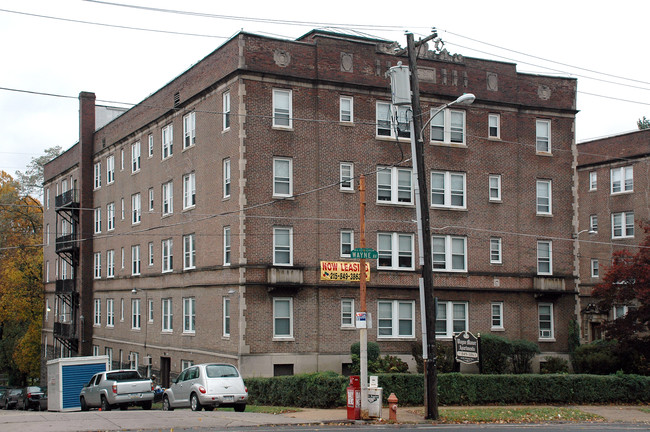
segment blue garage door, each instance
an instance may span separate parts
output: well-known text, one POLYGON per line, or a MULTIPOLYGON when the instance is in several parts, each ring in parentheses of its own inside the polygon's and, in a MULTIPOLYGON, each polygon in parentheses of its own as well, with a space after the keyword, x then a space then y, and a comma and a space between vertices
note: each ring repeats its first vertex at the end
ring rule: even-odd
POLYGON ((80 402, 79 395, 83 387, 95 373, 106 371, 106 363, 97 363, 95 364, 86 364, 62 366, 62 409, 76 408, 80 408, 80 402))

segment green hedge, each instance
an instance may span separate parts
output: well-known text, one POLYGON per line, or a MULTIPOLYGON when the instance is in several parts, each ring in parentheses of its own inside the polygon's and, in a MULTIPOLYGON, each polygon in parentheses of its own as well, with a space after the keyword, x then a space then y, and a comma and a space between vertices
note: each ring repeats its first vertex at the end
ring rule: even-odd
MULTIPOLYGON (((485 375, 450 373, 438 375, 439 405, 521 404, 547 403, 552 404, 620 403, 650 403, 650 377, 635 375, 585 375, 551 374, 485 375)), ((269 378, 245 378, 251 404, 322 408, 345 406, 348 378, 331 372, 269 378)), ((381 374, 379 378, 379 386, 383 388, 384 404, 392 392, 398 397, 400 405, 423 405, 424 378, 422 374, 381 374)))

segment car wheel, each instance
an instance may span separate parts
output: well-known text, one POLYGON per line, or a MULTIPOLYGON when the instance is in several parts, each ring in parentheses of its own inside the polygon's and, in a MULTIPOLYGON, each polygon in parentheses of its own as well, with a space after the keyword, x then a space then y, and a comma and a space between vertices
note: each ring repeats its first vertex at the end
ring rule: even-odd
POLYGON ((171 407, 170 402, 168 396, 164 395, 166 396, 163 397, 162 406, 163 411, 173 411, 173 407, 171 407))
POLYGON ((88 411, 89 409, 89 408, 86 402, 84 397, 81 397, 80 400, 81 411, 88 411))
POLYGON ((104 411, 110 411, 111 409, 111 407, 107 400, 105 396, 102 396, 101 399, 101 410, 104 411))
POLYGON ((246 404, 237 404, 235 405, 234 406, 234 410, 237 412, 244 412, 246 407, 246 404))
POLYGON ((190 398, 190 402, 191 410, 194 411, 201 411, 202 407, 198 399, 198 396, 194 393, 193 392, 190 398))
POLYGON ((146 401, 148 402, 144 402, 142 405, 143 410, 150 410, 152 407, 152 401, 146 401))

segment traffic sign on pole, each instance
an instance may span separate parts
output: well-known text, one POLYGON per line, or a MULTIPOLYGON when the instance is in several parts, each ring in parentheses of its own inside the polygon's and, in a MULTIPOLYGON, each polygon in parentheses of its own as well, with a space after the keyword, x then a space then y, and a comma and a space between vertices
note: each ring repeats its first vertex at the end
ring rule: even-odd
POLYGON ((351 258, 356 259, 378 259, 378 252, 371 248, 356 248, 351 251, 351 258))

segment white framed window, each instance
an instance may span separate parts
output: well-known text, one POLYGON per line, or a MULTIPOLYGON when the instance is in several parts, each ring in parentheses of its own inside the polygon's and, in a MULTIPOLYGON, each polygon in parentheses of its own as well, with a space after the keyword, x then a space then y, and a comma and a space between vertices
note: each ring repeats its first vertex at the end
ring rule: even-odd
POLYGON ((614 305, 612 309, 612 315, 614 320, 621 318, 626 316, 629 310, 627 305, 614 305))
POLYGON ((153 242, 149 242, 148 247, 148 258, 149 266, 153 266, 154 264, 154 246, 153 242))
POLYGON ((107 317, 106 326, 109 327, 114 327, 114 299, 110 298, 106 300, 106 311, 107 317))
POLYGON ((634 212, 621 212, 617 213, 612 213, 612 239, 621 238, 629 238, 634 237, 634 212))
POLYGON ((407 168, 387 167, 378 167, 377 172, 377 203, 396 204, 404 205, 413 203, 412 170, 407 168))
POLYGON ((541 120, 537 119, 536 122, 536 152, 540 153, 551 154, 551 120, 541 120))
POLYGON ((195 324, 196 314, 195 303, 196 305, 195 297, 187 297, 183 299, 183 333, 190 334, 195 334, 195 324))
POLYGON ((596 233, 598 232, 598 216, 596 215, 590 215, 589 222, 589 231, 596 233))
POLYGON ((173 271, 173 239, 168 239, 162 240, 162 272, 169 272, 173 271))
POLYGON ((415 337, 415 302, 411 301, 391 300, 393 301, 379 300, 377 303, 377 335, 378 339, 385 338, 411 338, 415 337))
POLYGON ((173 332, 173 321, 172 302, 172 298, 162 298, 162 308, 161 312, 162 322, 162 332, 173 332))
POLYGON ((93 325, 96 326, 101 326, 101 299, 94 299, 94 318, 93 325))
POLYGON ((539 240, 537 243, 537 275, 553 275, 552 260, 552 241, 548 240, 539 240))
POLYGON ((50 244, 50 224, 46 224, 46 229, 44 234, 45 240, 45 244, 49 246, 50 244))
POLYGON ((348 123, 352 123, 354 121, 353 108, 353 97, 349 96, 340 96, 340 122, 348 123))
POLYGON ((101 160, 100 162, 96 162, 94 166, 94 189, 98 189, 101 188, 101 160))
POLYGON ((501 202, 501 175, 494 174, 489 176, 489 201, 496 202, 501 202))
POLYGON ((273 89, 273 127, 292 129, 292 90, 273 89))
POLYGON ((273 265, 284 266, 293 266, 293 227, 273 227, 273 265))
POLYGON ((136 370, 137 370, 139 362, 139 353, 135 352, 130 352, 129 355, 129 369, 136 370))
POLYGON ((539 339, 542 340, 554 340, 554 326, 553 307, 553 303, 539 303, 538 306, 538 317, 539 339))
POLYGON ((468 302, 438 301, 437 305, 436 322, 436 336, 443 338, 450 338, 455 334, 468 330, 468 302))
POLYGON ((121 220, 124 220, 125 218, 125 214, 126 210, 125 209, 125 205, 124 198, 121 198, 121 220))
POLYGON ((133 245, 131 249, 132 249, 131 253, 132 257, 132 276, 136 276, 141 274, 141 262, 140 249, 140 245, 133 245))
POLYGON ((153 188, 149 188, 148 190, 149 212, 153 212, 154 210, 154 190, 153 188))
POLYGON ((114 277, 115 265, 115 251, 113 250, 107 250, 106 254, 107 258, 107 278, 112 278, 114 277))
POLYGON ((93 356, 98 356, 99 354, 99 346, 97 345, 93 345, 92 348, 93 356))
POLYGON ((121 269, 124 269, 125 267, 125 252, 124 247, 121 247, 121 269))
POLYGON ((163 160, 173 155, 173 124, 170 124, 162 128, 161 134, 162 142, 162 158, 163 160))
POLYGON ((94 253, 94 279, 100 279, 101 277, 101 252, 98 252, 94 253))
POLYGON ((193 172, 183 176, 183 209, 188 209, 194 207, 196 204, 196 194, 195 173, 193 172))
POLYGON ((354 247, 354 230, 340 230, 340 256, 343 258, 351 258, 351 252, 354 247))
POLYGON ((153 299, 149 299, 148 302, 148 321, 149 323, 153 323, 154 319, 154 301, 153 299))
POLYGON ((183 240, 184 270, 193 269, 195 268, 196 264, 195 265, 196 253, 195 234, 191 233, 193 234, 184 235, 183 240))
POLYGON ((354 299, 345 298, 341 300, 341 328, 355 328, 355 318, 354 299))
POLYGON ((293 299, 289 297, 288 298, 278 297, 273 299, 273 338, 293 338, 293 299))
POLYGON ((131 145, 131 156, 132 173, 138 172, 140 170, 141 166, 141 144, 139 140, 131 145))
POLYGON ((376 104, 376 137, 405 138, 410 138, 410 131, 409 108, 410 107, 404 106, 393 107, 391 103, 378 101, 376 104))
POLYGON ((224 132, 230 128, 231 118, 231 102, 230 91, 225 91, 222 96, 222 107, 223 115, 222 113, 223 127, 224 132))
MULTIPOLYGON (((94 233, 96 234, 101 233, 101 217, 102 209, 99 207, 94 209, 94 233)), ((62 234, 66 234, 66 229, 62 229, 62 234)))
POLYGON ((223 324, 222 322, 223 331, 222 335, 225 337, 229 337, 231 332, 230 327, 231 320, 230 317, 230 298, 226 297, 223 297, 223 324))
POLYGON ((503 302, 491 302, 491 330, 504 330, 504 306, 503 302))
MULTIPOLYGON (((463 110, 444 109, 432 118, 430 128, 430 141, 434 143, 466 145, 466 112, 463 110)), ((435 114, 435 109, 431 109, 431 115, 435 114)))
POLYGON ((339 183, 341 191, 354 191, 354 185, 353 181, 354 175, 354 164, 350 162, 341 162, 340 165, 340 183, 339 183))
POLYGON ((141 330, 141 303, 140 299, 131 299, 132 321, 132 330, 141 330))
POLYGON ((153 134, 149 134, 148 137, 148 156, 149 158, 153 157, 154 147, 154 139, 153 134))
POLYGON ((115 168, 115 164, 114 155, 109 155, 106 160, 107 178, 107 184, 111 184, 114 182, 115 168))
POLYGON ((293 193, 293 187, 292 158, 273 158, 273 196, 282 197, 291 197, 293 193))
POLYGON ((536 207, 537 215, 552 215, 552 184, 551 180, 536 180, 536 207))
POLYGON ((439 236, 432 236, 432 265, 433 271, 456 272, 467 272, 467 238, 464 236, 451 236, 453 235, 439 236))
POLYGON ((497 237, 491 237, 490 240, 490 264, 502 264, 502 239, 497 237))
POLYGON ((597 190, 597 173, 596 171, 592 171, 590 172, 589 173, 589 191, 593 191, 597 190))
POLYGON ((633 166, 627 166, 625 167, 614 168, 610 170, 610 188, 611 194, 614 194, 628 192, 632 192, 634 187, 633 170, 633 166))
POLYGON ((196 127, 195 112, 187 113, 183 118, 183 134, 184 138, 183 143, 183 150, 191 146, 195 145, 196 139, 196 127))
POLYGON ((50 190, 51 189, 47 188, 45 190, 45 194, 46 200, 45 198, 46 205, 46 209, 49 210, 50 208, 50 190))
POLYGON ((120 321, 122 322, 124 321, 125 313, 125 303, 123 298, 121 298, 120 301, 120 321))
POLYGON ((107 204, 107 231, 111 231, 115 229, 115 203, 111 203, 107 204))
POLYGON ((223 239, 224 261, 224 266, 228 266, 231 265, 231 228, 228 226, 223 228, 223 239))
POLYGON ((139 224, 141 221, 141 193, 137 193, 132 195, 132 224, 139 224))
POLYGON ((590 261, 591 273, 591 277, 594 278, 598 278, 599 276, 599 261, 596 259, 591 259, 590 261))
POLYGON ((439 208, 449 208, 466 209, 466 173, 433 171, 431 173, 431 206, 439 208))
POLYGON ((229 158, 223 160, 223 198, 229 198, 231 194, 231 163, 229 158))
POLYGON ((168 215, 173 213, 173 181, 169 181, 162 185, 162 212, 163 216, 168 215))
POLYGON ((125 156, 124 158, 125 153, 123 148, 121 148, 120 151, 120 170, 122 171, 124 170, 125 160, 125 156))
POLYGON ((500 139, 500 114, 488 114, 488 137, 495 139, 500 139))
POLYGON ((50 264, 49 260, 46 261, 45 270, 45 281, 46 283, 50 281, 50 264))
POLYGON ((377 249, 378 255, 377 268, 384 270, 414 270, 414 249, 413 234, 399 233, 377 233, 377 249))

